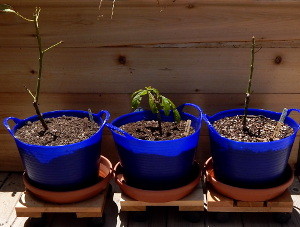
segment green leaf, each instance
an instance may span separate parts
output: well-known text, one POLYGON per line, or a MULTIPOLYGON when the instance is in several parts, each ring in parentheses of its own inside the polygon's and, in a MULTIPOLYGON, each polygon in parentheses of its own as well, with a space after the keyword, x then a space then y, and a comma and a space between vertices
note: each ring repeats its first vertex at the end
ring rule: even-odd
POLYGON ((158 89, 152 88, 152 90, 159 98, 160 95, 158 89))
POLYGON ((142 99, 142 95, 143 96, 147 94, 147 92, 148 91, 144 90, 141 89, 137 91, 132 94, 132 99, 131 104, 133 109, 136 109, 140 104, 142 99))
POLYGON ((136 91, 131 95, 131 99, 132 98, 138 94, 139 93, 145 90, 140 89, 136 91))
POLYGON ((168 116, 170 113, 171 105, 170 107, 169 99, 164 96, 161 96, 161 105, 163 109, 166 116, 168 116))
POLYGON ((159 112, 157 106, 155 102, 155 99, 152 93, 149 92, 148 95, 149 93, 149 105, 152 112, 153 113, 157 113, 159 112))
POLYGON ((154 94, 158 97, 160 96, 158 89, 154 88, 150 86, 149 87, 145 87, 148 91, 154 94))
POLYGON ((180 113, 179 112, 176 108, 175 104, 169 99, 168 100, 170 105, 172 110, 173 110, 173 115, 176 122, 179 123, 181 119, 180 113))
POLYGON ((179 123, 181 119, 181 117, 179 111, 176 109, 174 109, 173 112, 174 118, 177 123, 179 123))
POLYGON ((0 4, 0 13, 16 13, 13 9, 13 7, 7 4, 0 4))
POLYGON ((137 95, 132 98, 131 105, 133 109, 135 109, 140 105, 142 98, 138 93, 137 95))

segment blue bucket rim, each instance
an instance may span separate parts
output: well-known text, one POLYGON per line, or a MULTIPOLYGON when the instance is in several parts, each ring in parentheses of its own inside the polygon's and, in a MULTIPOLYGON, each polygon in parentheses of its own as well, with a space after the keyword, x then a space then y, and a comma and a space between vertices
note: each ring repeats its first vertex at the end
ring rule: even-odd
MULTIPOLYGON (((180 138, 172 140, 164 140, 156 141, 144 140, 134 137, 130 135, 130 138, 135 140, 138 141, 154 143, 164 143, 168 141, 177 141, 186 140, 196 134, 200 133, 201 127, 201 123, 204 115, 203 112, 199 106, 197 106, 200 114, 199 117, 197 117, 191 114, 181 111, 179 112, 182 114, 183 114, 194 117, 196 119, 197 119, 198 126, 194 133, 190 135, 180 138)), ((126 138, 126 136, 122 135, 121 135, 118 133, 116 133, 112 127, 118 127, 113 124, 117 121, 128 116, 136 115, 141 114, 146 112, 151 113, 152 113, 151 110, 142 110, 144 111, 133 112, 122 115, 116 118, 110 123, 105 124, 108 126, 108 127, 112 132, 114 134, 122 136, 126 138)), ((178 107, 178 108, 184 105, 186 105, 184 104, 178 107)), ((186 104, 190 104, 191 103, 186 103, 186 104)), ((196 106, 195 104, 192 105, 196 106)), ((163 111, 160 112, 164 113, 163 111)))
MULTIPOLYGON (((219 134, 211 124, 208 124, 207 120, 209 123, 213 123, 211 122, 210 122, 210 118, 212 118, 220 114, 225 113, 231 113, 237 111, 244 111, 244 109, 240 108, 238 109, 230 109, 218 112, 215 114, 211 116, 206 115, 202 115, 205 116, 203 118, 207 124, 210 130, 214 130, 212 131, 215 132, 217 136, 223 139, 227 140, 231 142, 234 142, 238 144, 248 144, 246 145, 254 144, 258 144, 258 145, 267 143, 272 144, 280 143, 290 139, 290 138, 295 137, 298 132, 299 128, 299 124, 292 118, 288 116, 285 117, 289 119, 289 120, 298 125, 298 130, 295 131, 293 128, 294 132, 292 135, 291 135, 282 139, 280 139, 275 141, 261 142, 251 142, 237 141, 230 139, 227 138, 219 134)), ((279 114, 279 118, 281 114, 282 113, 273 111, 263 109, 249 108, 248 111, 254 111, 271 112, 277 114, 279 114)), ((227 116, 223 117, 224 118, 227 116)))
MULTIPOLYGON (((16 123, 16 125, 14 125, 12 131, 11 129, 6 127, 6 124, 8 120, 13 119, 10 117, 6 118, 2 121, 7 129, 16 141, 17 141, 21 144, 32 147, 44 149, 43 148, 51 149, 63 147, 67 147, 71 148, 73 146, 77 146, 91 140, 96 137, 99 132, 104 128, 110 116, 109 112, 105 110, 101 110, 96 114, 92 113, 93 117, 98 116, 101 118, 101 114, 105 113, 106 115, 105 119, 103 121, 102 119, 102 124, 96 132, 90 137, 82 141, 71 144, 64 145, 50 146, 49 146, 30 144, 24 142, 15 137, 15 131, 14 133, 16 126, 20 123, 16 123)), ((53 113, 61 112, 66 113, 86 113, 88 116, 89 112, 88 111, 78 110, 53 110, 55 111, 51 111, 42 113, 42 115, 47 115, 53 113)), ((23 123, 30 121, 34 122, 38 120, 38 115, 34 115, 24 119, 13 118, 18 120, 21 122, 25 122, 23 123), (34 121, 31 120, 34 119, 34 121)))

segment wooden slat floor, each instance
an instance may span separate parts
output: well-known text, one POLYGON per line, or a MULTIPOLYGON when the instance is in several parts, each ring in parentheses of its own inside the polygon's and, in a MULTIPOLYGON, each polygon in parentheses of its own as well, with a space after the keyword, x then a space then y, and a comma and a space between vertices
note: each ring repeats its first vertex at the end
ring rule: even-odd
MULTIPOLYGON (((294 202, 294 208, 291 220, 286 224, 279 224, 273 221, 272 214, 266 213, 231 213, 229 222, 223 223, 215 222, 213 213, 203 213, 201 221, 198 223, 190 223, 183 219, 182 215, 173 207, 154 207, 149 210, 149 214, 147 222, 137 222, 133 221, 131 216, 126 213, 119 211, 118 201, 113 201, 111 196, 106 205, 105 212, 106 219, 104 226, 111 227, 119 226, 122 227, 134 227, 153 226, 158 227, 162 226, 167 227, 178 227, 183 226, 187 227, 192 226, 226 226, 230 227, 243 226, 255 226, 259 227, 268 226, 282 226, 293 227, 300 226, 300 185, 298 177, 290 188, 294 202)), ((18 173, 0 172, 0 226, 8 227, 9 226, 17 227, 22 226, 30 226, 30 218, 17 217, 14 208, 24 188, 22 181, 22 174, 18 173)), ((43 226, 48 227, 67 227, 88 226, 88 223, 86 219, 77 219, 74 214, 48 214, 46 217, 47 223, 43 226)), ((118 188, 112 183, 114 192, 119 192, 118 188)))

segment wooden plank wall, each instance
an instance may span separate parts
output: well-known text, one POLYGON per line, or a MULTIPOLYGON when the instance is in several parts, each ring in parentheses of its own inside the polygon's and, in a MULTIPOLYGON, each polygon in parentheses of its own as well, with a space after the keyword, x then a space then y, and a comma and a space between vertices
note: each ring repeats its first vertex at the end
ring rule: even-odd
MULTIPOLYGON (((192 102, 200 105, 207 114, 212 114, 225 109, 242 107, 249 71, 250 49, 250 41, 253 34, 257 40, 257 46, 262 48, 256 55, 253 88, 254 92, 250 107, 280 111, 284 108, 300 108, 300 2, 291 0, 284 1, 258 0, 218 0, 214 1, 204 0, 160 0, 160 5, 156 5, 156 0, 116 0, 113 19, 110 19, 112 1, 103 0, 101 10, 98 9, 99 0, 0 0, 0 2, 14 5, 16 10, 30 18, 36 5, 42 7, 40 22, 41 32, 45 48, 58 41, 63 40, 63 44, 46 53, 44 77, 42 86, 41 107, 42 112, 59 109, 91 109, 96 112, 102 109, 108 109, 114 118, 129 111, 130 93, 142 87, 152 85, 174 99, 175 103, 192 102)), ((34 114, 29 95, 24 90, 23 85, 33 89, 38 68, 36 42, 33 37, 34 27, 14 15, 0 14, 0 118, 11 116, 24 118, 34 114)), ((4 127, 0 125, 0 170, 11 171, 23 170, 16 147, 4 127)), ((110 133, 106 130, 103 143, 103 153, 115 162, 118 160, 110 133)), ((209 142, 207 130, 203 129, 197 158, 202 161, 209 156, 209 142)), ((299 145, 299 136, 293 148, 291 163, 295 163, 299 145)), ((299 121, 300 115, 294 114, 294 118, 299 121)))

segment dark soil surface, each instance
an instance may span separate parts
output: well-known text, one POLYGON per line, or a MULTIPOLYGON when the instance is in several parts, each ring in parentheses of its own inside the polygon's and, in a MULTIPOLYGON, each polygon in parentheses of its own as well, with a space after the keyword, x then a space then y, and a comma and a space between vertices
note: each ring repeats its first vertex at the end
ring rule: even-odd
POLYGON ((273 138, 274 131, 277 125, 277 121, 271 119, 263 116, 247 116, 247 131, 243 131, 243 115, 239 115, 232 117, 227 117, 214 122, 213 126, 221 135, 229 139, 237 141, 248 142, 268 142, 285 138, 293 134, 293 129, 289 126, 285 124, 281 126, 278 134, 277 138, 273 138))
POLYGON ((15 135, 18 139, 24 142, 29 144, 49 146, 54 146, 71 144, 79 142, 84 140, 90 137, 98 131, 99 127, 97 123, 91 121, 87 118, 81 118, 73 117, 64 116, 60 117, 54 118, 49 118, 45 119, 45 121, 49 129, 49 130, 45 132, 44 129, 39 121, 33 122, 29 122, 17 131, 15 135))
MULTIPOLYGON (((181 138, 186 137, 184 134, 186 126, 186 121, 183 120, 178 123, 174 122, 162 122, 162 132, 163 132, 162 136, 160 135, 158 127, 158 122, 153 120, 154 121, 140 121, 126 124, 121 126, 120 128, 127 132, 136 138, 144 140, 158 141, 167 140, 172 140, 181 138)), ((193 134, 195 131, 193 127, 190 127, 189 135, 193 134)))

